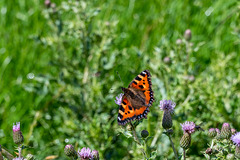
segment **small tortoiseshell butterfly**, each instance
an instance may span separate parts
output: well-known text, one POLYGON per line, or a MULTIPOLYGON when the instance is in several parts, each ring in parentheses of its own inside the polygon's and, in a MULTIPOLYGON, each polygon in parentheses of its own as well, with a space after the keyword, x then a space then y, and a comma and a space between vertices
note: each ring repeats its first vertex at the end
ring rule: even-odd
POLYGON ((119 105, 118 122, 119 125, 124 125, 129 122, 136 119, 139 120, 143 118, 147 118, 147 115, 149 111, 149 108, 154 100, 154 97, 153 92, 151 86, 152 85, 150 77, 151 77, 149 70, 145 70, 139 74, 129 85, 128 88, 121 88, 124 93, 122 97, 121 104, 119 105))

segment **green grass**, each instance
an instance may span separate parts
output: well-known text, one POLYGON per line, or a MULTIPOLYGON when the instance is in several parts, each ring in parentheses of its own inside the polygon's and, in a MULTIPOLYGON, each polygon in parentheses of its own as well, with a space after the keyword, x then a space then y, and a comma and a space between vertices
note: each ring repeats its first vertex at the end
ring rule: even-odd
MULTIPOLYGON (((2 0, 0 4, 0 107, 0 131, 1 145, 12 153, 14 149, 12 138, 12 123, 20 121, 25 141, 32 148, 25 151, 35 154, 38 160, 50 155, 58 155, 60 159, 66 159, 63 150, 67 139, 79 149, 85 146, 99 150, 102 159, 120 159, 141 158, 142 156, 135 143, 120 134, 117 120, 118 107, 113 101, 120 92, 121 81, 116 73, 120 74, 124 87, 139 73, 145 69, 149 69, 151 73, 156 100, 152 107, 147 120, 140 124, 137 130, 146 129, 150 132, 150 135, 157 138, 157 143, 151 148, 157 151, 158 158, 172 158, 173 154, 166 136, 157 133, 163 131, 161 124, 162 113, 157 106, 160 100, 165 98, 174 100, 177 104, 174 118, 174 140, 178 148, 181 132, 179 123, 186 121, 204 122, 203 128, 216 127, 220 128, 223 122, 229 122, 233 128, 239 129, 239 104, 240 88, 239 65, 240 37, 239 4, 238 0, 228 1, 191 1, 187 0, 181 1, 120 1, 114 0, 93 2, 87 7, 91 8, 85 12, 91 14, 91 9, 98 8, 102 11, 92 20, 92 29, 87 36, 92 39, 89 52, 85 53, 82 49, 85 45, 78 36, 77 31, 78 27, 85 23, 89 25, 85 20, 79 20, 77 14, 66 12, 47 17, 46 9, 43 1, 12 1, 2 0), (176 45, 176 40, 183 37, 184 31, 189 28, 192 32, 192 51, 188 53, 184 45, 180 46, 176 45), (60 35, 55 21, 61 19, 63 24, 61 33, 74 33, 67 35, 60 35), (195 75, 195 82, 189 82, 183 78, 189 75, 195 75), (162 61, 167 55, 172 61, 171 65, 166 64, 162 61), (33 73, 38 79, 28 79, 29 73, 33 73), (75 29, 68 28, 68 22, 73 22, 75 29), (109 29, 105 23, 110 23, 109 29), (94 76, 97 71, 100 76, 94 76), (185 59, 189 55, 189 62, 185 59)), ((199 133, 194 136, 189 153, 193 157, 203 157, 201 151, 207 148, 208 139, 204 133, 199 133), (204 143, 199 143, 200 139, 204 143)), ((57 7, 62 3, 57 2, 57 7)))

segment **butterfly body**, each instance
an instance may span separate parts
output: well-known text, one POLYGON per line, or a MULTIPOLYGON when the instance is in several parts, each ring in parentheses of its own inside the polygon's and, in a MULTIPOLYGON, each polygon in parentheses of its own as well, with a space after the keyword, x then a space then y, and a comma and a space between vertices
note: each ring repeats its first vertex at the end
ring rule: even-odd
POLYGON ((146 70, 142 72, 129 84, 128 88, 122 88, 122 91, 125 93, 123 94, 121 103, 119 106, 118 122, 120 125, 124 125, 130 121, 137 119, 139 120, 143 118, 147 118, 147 113, 149 112, 149 108, 154 100, 153 92, 151 86, 151 81, 150 76, 151 78, 150 71, 146 70))

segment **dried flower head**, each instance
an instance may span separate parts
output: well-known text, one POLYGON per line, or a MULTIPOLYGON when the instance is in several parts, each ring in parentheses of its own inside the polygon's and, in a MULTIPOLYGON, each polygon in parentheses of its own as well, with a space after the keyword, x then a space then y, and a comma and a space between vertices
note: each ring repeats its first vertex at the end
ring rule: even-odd
POLYGON ((85 147, 80 150, 82 151, 78 151, 78 153, 79 157, 83 160, 88 160, 93 158, 93 156, 91 152, 91 150, 92 149, 88 148, 85 147))
POLYGON ((234 145, 238 146, 239 148, 240 146, 240 132, 237 132, 237 133, 231 136, 231 140, 233 141, 234 145))
POLYGON ((161 107, 159 108, 165 112, 168 112, 173 113, 174 111, 174 107, 175 109, 176 104, 170 100, 161 100, 160 103, 159 107, 161 107))
POLYGON ((116 97, 115 103, 118 105, 121 105, 122 100, 122 96, 125 94, 122 93, 120 94, 116 97))
POLYGON ((185 123, 181 124, 182 128, 182 129, 184 132, 185 133, 189 133, 190 134, 195 132, 195 123, 194 122, 190 122, 186 121, 185 123))

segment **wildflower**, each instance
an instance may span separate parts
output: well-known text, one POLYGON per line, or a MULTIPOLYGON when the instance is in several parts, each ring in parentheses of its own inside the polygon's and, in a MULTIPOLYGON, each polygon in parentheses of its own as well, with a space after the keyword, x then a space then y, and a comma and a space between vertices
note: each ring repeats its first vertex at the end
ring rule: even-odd
POLYGON ((18 158, 14 158, 13 160, 25 160, 22 158, 16 157, 18 158))
POLYGON ((220 139, 221 137, 221 131, 217 128, 215 128, 216 132, 217 132, 216 139, 220 139))
POLYGON ((64 151, 67 156, 70 157, 76 158, 77 156, 77 154, 73 146, 74 145, 69 144, 65 146, 64 151))
POLYGON ((234 145, 238 146, 239 148, 240 146, 240 132, 237 132, 237 133, 231 136, 231 140, 233 141, 234 145))
POLYGON ((191 30, 189 29, 187 29, 184 34, 184 36, 185 40, 190 41, 192 36, 191 30))
POLYGON ((173 113, 174 111, 174 107, 175 109, 176 104, 170 100, 162 100, 161 99, 160 104, 159 106, 161 110, 173 113))
POLYGON ((190 148, 189 147, 191 143, 191 134, 195 132, 195 124, 194 122, 190 122, 186 121, 185 123, 179 125, 183 126, 182 127, 182 131, 183 129, 184 133, 180 141, 180 146, 184 149, 190 148))
POLYGON ((168 129, 172 127, 172 120, 171 113, 173 113, 174 112, 174 108, 176 104, 170 100, 161 100, 160 102, 160 106, 159 104, 160 109, 164 111, 162 122, 162 125, 164 129, 168 129))
POLYGON ((78 151, 78 154, 81 159, 82 160, 88 160, 93 158, 93 156, 91 152, 91 150, 92 149, 88 148, 85 147, 80 150, 82 151, 78 151))
POLYGON ((17 122, 15 126, 13 123, 13 137, 14 143, 19 144, 23 143, 24 139, 24 138, 20 129, 20 122, 17 122))
POLYGON ((216 132, 215 128, 210 128, 208 134, 209 136, 213 138, 214 137, 217 135, 217 130, 216 132))
POLYGON ((93 160, 99 160, 99 154, 97 150, 93 150, 92 153, 93 157, 93 160))
POLYGON ((195 132, 195 123, 194 122, 190 122, 186 121, 185 123, 179 125, 183 126, 182 127, 182 131, 183 129, 184 133, 189 133, 190 134, 195 132))
POLYGON ((227 139, 231 137, 231 129, 229 123, 223 123, 221 131, 221 138, 227 139))
POLYGON ((147 138, 149 134, 150 133, 146 130, 142 130, 141 134, 142 138, 147 138))
POLYGON ((122 100, 122 96, 125 94, 122 93, 120 94, 116 97, 115 103, 118 105, 121 105, 122 100))

